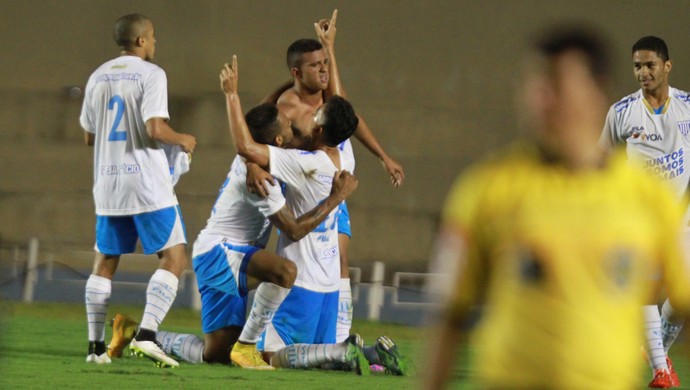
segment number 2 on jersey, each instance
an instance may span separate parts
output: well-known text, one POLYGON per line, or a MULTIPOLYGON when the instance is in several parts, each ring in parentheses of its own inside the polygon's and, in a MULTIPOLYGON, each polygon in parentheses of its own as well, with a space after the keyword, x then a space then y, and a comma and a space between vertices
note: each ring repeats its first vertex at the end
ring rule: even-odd
POLYGON ((115 95, 108 101, 108 109, 112 111, 117 104, 117 109, 114 121, 109 133, 108 141, 125 141, 127 138, 127 134, 126 130, 116 131, 122 119, 124 113, 125 107, 125 103, 121 96, 115 95))

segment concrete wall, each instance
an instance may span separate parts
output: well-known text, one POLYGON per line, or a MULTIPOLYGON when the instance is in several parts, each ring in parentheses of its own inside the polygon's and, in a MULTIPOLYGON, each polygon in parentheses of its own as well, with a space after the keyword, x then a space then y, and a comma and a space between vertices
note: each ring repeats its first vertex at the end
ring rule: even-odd
POLYGON ((529 36, 548 24, 567 19, 585 20, 598 26, 611 37, 617 57, 614 93, 617 98, 638 88, 632 77, 629 48, 638 37, 652 33, 667 39, 675 65, 671 84, 684 89, 690 88, 690 53, 684 50, 688 29, 684 16, 689 9, 686 1, 647 2, 638 0, 622 1, 423 1, 411 0, 337 1, 296 0, 286 1, 154 0, 145 1, 1 0, 0 5, 0 149, 0 241, 23 242, 35 235, 46 245, 89 249, 93 242, 92 151, 84 146, 78 120, 81 101, 66 92, 73 86, 82 86, 97 65, 118 54, 111 37, 112 22, 124 13, 141 12, 155 20, 157 43, 156 62, 168 71, 172 124, 176 129, 197 135, 199 143, 191 171, 179 184, 178 191, 191 242, 203 225, 233 156, 217 75, 221 66, 233 53, 239 56, 243 100, 246 110, 289 76, 283 60, 286 47, 297 38, 314 36, 312 23, 339 8, 337 51, 341 74, 350 99, 365 118, 386 150, 404 165, 407 178, 403 188, 393 189, 378 161, 355 142, 360 188, 350 201, 354 236, 351 247, 352 264, 366 269, 373 260, 387 261, 389 270, 424 271, 443 198, 453 179, 468 163, 514 139, 518 132, 513 113, 513 88, 520 79, 522 53, 529 36))

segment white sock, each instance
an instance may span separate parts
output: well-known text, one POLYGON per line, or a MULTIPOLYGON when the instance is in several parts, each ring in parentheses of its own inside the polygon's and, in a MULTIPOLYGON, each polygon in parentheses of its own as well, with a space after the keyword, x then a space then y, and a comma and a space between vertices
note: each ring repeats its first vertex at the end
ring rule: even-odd
POLYGON ((105 319, 107 315, 108 304, 111 294, 111 280, 106 278, 91 274, 87 281, 85 288, 85 300, 88 328, 88 333, 89 341, 105 341, 105 319))
POLYGON ((271 363, 274 367, 293 368, 308 368, 321 367, 323 364, 337 362, 344 362, 348 346, 344 343, 337 343, 335 344, 293 344, 285 347, 275 352, 271 358, 271 363))
POLYGON ((162 346, 163 351, 168 355, 171 355, 180 359, 186 362, 195 364, 203 362, 203 355, 205 344, 204 340, 198 336, 190 334, 184 334, 162 331, 158 331, 156 335, 156 339, 162 346))
POLYGON ((657 305, 646 305, 644 308, 644 316, 646 327, 646 332, 648 356, 650 361, 650 365, 652 369, 668 369, 666 361, 666 355, 664 350, 660 327, 661 323, 660 314, 657 305))
POLYGON ((678 336, 684 324, 685 320, 680 314, 676 312, 667 298, 662 307, 661 316, 661 327, 662 337, 665 354, 667 354, 671 346, 678 336))
POLYGON ((342 342, 349 337, 352 324, 353 313, 353 309, 351 287, 349 278, 341 278, 339 292, 338 312, 336 328, 336 342, 342 342))
POLYGON ((272 319, 278 308, 288 294, 290 290, 272 283, 264 282, 260 284, 255 293, 251 310, 245 324, 239 337, 240 342, 248 344, 256 343, 268 324, 272 319))
POLYGON ((140 324, 140 328, 151 330, 157 332, 159 325, 165 317, 175 299, 178 287, 178 278, 172 273, 166 270, 158 269, 152 276, 149 282, 147 290, 145 310, 140 324))

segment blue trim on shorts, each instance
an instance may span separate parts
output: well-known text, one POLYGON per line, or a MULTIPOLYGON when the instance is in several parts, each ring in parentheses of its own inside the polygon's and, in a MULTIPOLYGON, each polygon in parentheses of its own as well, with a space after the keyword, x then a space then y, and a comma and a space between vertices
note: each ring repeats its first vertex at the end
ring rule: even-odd
MULTIPOLYGON (((277 333, 286 345, 298 343, 315 344, 334 344, 336 339, 336 326, 338 310, 339 291, 325 293, 312 291, 301 287, 293 286, 286 298, 281 304, 274 316, 272 323, 277 333)), ((256 345, 261 351, 264 347, 265 334, 256 345)))
POLYGON ((141 241, 144 254, 153 254, 159 252, 168 241, 179 215, 179 218, 186 238, 186 228, 178 205, 139 214, 124 216, 108 216, 96 215, 96 246, 99 252, 108 255, 118 255, 135 252, 137 239, 141 241))

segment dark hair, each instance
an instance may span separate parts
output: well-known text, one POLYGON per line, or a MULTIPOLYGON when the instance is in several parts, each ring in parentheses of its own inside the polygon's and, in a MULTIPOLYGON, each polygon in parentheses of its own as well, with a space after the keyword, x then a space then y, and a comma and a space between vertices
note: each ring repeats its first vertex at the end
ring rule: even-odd
POLYGON ((278 109, 274 104, 268 103, 264 103, 252 108, 245 116, 245 120, 252 136, 255 142, 263 144, 275 145, 275 138, 280 132, 280 125, 278 121, 278 109))
POLYGON ((143 15, 134 13, 122 16, 115 23, 113 31, 113 37, 117 45, 123 50, 130 49, 133 47, 136 40, 139 36, 142 22, 146 21, 150 19, 143 15))
POLYGON ((633 55, 636 51, 645 50, 654 51, 664 62, 670 59, 668 48, 664 40, 655 36, 646 36, 639 39, 632 47, 632 51, 633 55))
POLYGON ((357 127, 359 120, 351 104, 345 99, 337 95, 328 98, 324 104, 324 110, 325 122, 322 126, 324 131, 324 142, 327 146, 334 147, 351 137, 357 127))
POLYGON ((542 36, 543 38, 538 41, 536 46, 541 54, 547 57, 552 58, 572 50, 577 51, 585 56, 589 71, 595 77, 601 81, 607 80, 610 75, 610 56, 607 43, 593 28, 581 26, 570 26, 572 27, 560 28, 548 32, 542 36))
POLYGON ((312 39, 299 39, 290 45, 287 51, 287 64, 289 69, 295 68, 299 68, 302 64, 301 62, 302 58, 302 54, 313 52, 319 50, 323 48, 322 44, 318 40, 312 39))

